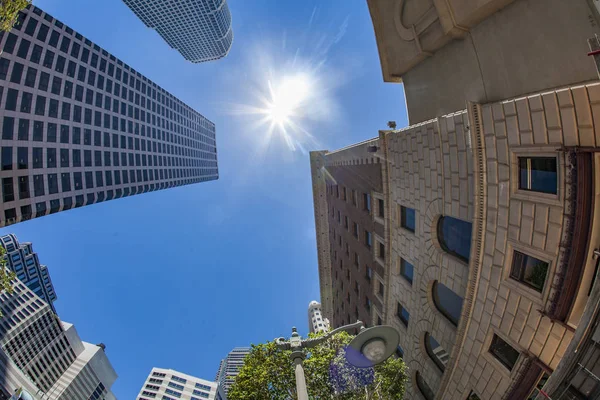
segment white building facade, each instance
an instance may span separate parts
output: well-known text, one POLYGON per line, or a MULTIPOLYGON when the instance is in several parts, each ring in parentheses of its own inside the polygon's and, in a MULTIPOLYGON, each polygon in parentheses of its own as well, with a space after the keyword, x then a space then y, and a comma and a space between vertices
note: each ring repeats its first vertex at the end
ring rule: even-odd
POLYGON ((202 379, 170 369, 153 368, 140 391, 136 400, 150 400, 154 399, 169 400, 221 400, 223 397, 218 394, 218 383, 202 379))
POLYGON ((110 389, 117 376, 104 351, 105 345, 94 345, 82 341, 73 325, 61 321, 48 304, 42 301, 38 296, 19 280, 14 280, 14 294, 0 293, 0 306, 3 316, 0 322, 0 385, 5 394, 12 393, 17 389, 22 388, 40 398, 55 400, 87 399, 110 400, 115 399, 110 389))
POLYGON ((310 301, 308 309, 308 322, 309 328, 311 333, 327 332, 330 328, 330 323, 328 319, 323 317, 320 303, 316 301, 310 301))

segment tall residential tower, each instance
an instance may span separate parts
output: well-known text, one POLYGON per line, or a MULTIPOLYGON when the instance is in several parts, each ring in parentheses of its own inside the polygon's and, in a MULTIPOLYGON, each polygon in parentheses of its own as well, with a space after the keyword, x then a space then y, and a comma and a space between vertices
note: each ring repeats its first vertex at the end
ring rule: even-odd
POLYGON ((72 208, 161 189, 218 179, 217 158, 214 124, 128 65, 37 7, 30 5, 20 13, 16 27, 9 32, 0 34, 0 104, 2 201, 0 205, 0 227, 72 208))
POLYGON ((154 28, 171 47, 177 49, 186 60, 196 63, 218 59, 227 55, 232 44, 233 36, 231 15, 226 0, 181 0, 175 1, 153 0, 124 0, 125 4, 150 28, 154 28))

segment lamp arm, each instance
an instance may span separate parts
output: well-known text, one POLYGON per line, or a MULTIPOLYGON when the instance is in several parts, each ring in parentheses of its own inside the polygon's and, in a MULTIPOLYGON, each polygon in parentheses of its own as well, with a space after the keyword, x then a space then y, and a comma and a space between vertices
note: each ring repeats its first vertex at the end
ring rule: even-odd
POLYGON ((291 349, 291 346, 289 342, 285 341, 285 338, 281 337, 274 339, 274 341, 277 347, 282 350, 287 350, 291 349))

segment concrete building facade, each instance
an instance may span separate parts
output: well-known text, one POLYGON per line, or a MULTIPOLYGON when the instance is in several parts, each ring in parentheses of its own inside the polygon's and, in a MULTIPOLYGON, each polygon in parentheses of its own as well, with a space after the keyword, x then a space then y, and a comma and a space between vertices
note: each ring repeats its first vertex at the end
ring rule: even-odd
POLYGON ((233 42, 233 35, 231 14, 226 0, 186 0, 174 2, 166 2, 159 0, 124 0, 125 4, 143 21, 145 25, 156 30, 160 35, 171 47, 176 49, 189 61, 196 63, 219 59, 227 55, 233 42))
POLYGON ((0 206, 0 227, 72 208, 161 189, 218 179, 218 175, 214 124, 131 67, 37 7, 30 5, 20 13, 15 29, 1 35, 0 78, 1 161, 2 199, 0 206))
POLYGON ((321 308, 321 304, 316 301, 310 301, 308 309, 308 319, 309 331, 312 333, 327 332, 330 328, 330 323, 328 319, 323 316, 321 308))
MULTIPOLYGON (((335 254, 345 250, 345 243, 332 235, 345 228, 345 204, 338 204, 338 193, 355 189, 351 180, 339 179, 340 169, 362 178, 365 166, 376 165, 382 182, 380 191, 383 213, 372 210, 368 215, 380 226, 382 246, 372 246, 368 262, 384 266, 374 276, 384 287, 371 286, 371 295, 381 297, 366 318, 368 323, 393 325, 400 333, 399 354, 409 366, 408 399, 545 399, 541 389, 554 400, 597 398, 600 394, 598 340, 598 279, 600 157, 600 86, 593 60, 587 56, 587 40, 593 37, 598 23, 596 7, 589 1, 543 2, 537 0, 396 2, 369 0, 385 80, 404 82, 411 125, 404 129, 380 131, 378 138, 333 152, 311 152, 311 162, 323 311, 336 327, 349 321, 343 309, 360 300, 346 284, 354 272, 336 265, 335 254), (470 68, 474 57, 479 59, 474 71, 470 68), (546 51, 561 55, 550 60, 546 51)), ((349 246, 369 247, 355 236, 349 246)))
POLYGON ((21 282, 16 279, 13 294, 0 293, 0 306, 3 316, 0 322, 0 386, 6 394, 13 393, 15 389, 22 388, 38 397, 55 400, 86 399, 90 398, 111 400, 115 398, 110 389, 117 377, 104 351, 104 345, 94 345, 81 341, 77 332, 72 324, 61 322, 49 305, 41 300, 37 295, 21 282))
POLYGON ((57 298, 47 267, 39 263, 38 254, 33 252, 31 243, 19 243, 15 235, 11 234, 0 237, 0 244, 6 251, 7 267, 16 274, 17 278, 32 290, 39 297, 50 305, 53 311, 55 311, 53 303, 57 298))
POLYGON ((218 383, 202 379, 170 369, 153 368, 136 399, 139 400, 150 400, 154 399, 171 400, 175 399, 188 400, 223 400, 218 391, 218 383))
POLYGON ((216 380, 226 396, 235 378, 239 373, 244 364, 244 359, 250 352, 251 348, 247 347, 236 347, 228 354, 226 358, 221 361, 218 371, 216 375, 216 380))

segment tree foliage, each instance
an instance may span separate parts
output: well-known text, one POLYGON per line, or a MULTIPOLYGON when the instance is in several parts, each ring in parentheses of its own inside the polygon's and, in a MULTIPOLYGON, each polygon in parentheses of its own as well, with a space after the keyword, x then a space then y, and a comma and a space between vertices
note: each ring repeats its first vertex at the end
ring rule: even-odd
MULTIPOLYGON (((406 366, 401 359, 392 357, 385 362, 373 368, 356 368, 347 363, 345 356, 346 347, 353 337, 343 331, 308 351, 304 366, 309 399, 366 400, 375 400, 402 399, 405 391, 406 379, 406 366)), ((270 342, 253 346, 251 351, 228 393, 228 400, 254 400, 258 399, 289 400, 297 398, 293 363, 290 359, 291 350, 279 350, 274 342, 270 342)))
POLYGON ((17 20, 18 12, 32 2, 29 0, 0 0, 0 30, 5 31, 10 31, 17 20))
MULTIPOLYGON (((6 266, 7 265, 7 261, 5 257, 6 252, 4 247, 0 246, 0 292, 4 291, 10 294, 14 293, 13 292, 13 288, 12 283, 16 276, 14 272, 8 270, 6 266)), ((1 310, 0 312, 0 318, 2 315, 1 310)))

